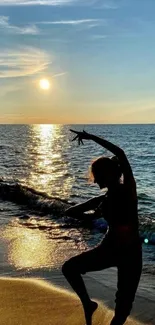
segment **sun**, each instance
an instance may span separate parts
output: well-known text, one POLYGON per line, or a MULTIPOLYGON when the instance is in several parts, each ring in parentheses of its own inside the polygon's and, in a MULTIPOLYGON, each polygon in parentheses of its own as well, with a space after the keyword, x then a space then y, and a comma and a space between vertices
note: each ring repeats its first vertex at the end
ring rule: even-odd
POLYGON ((44 90, 48 90, 50 87, 50 83, 48 79, 41 79, 39 82, 40 88, 44 90))

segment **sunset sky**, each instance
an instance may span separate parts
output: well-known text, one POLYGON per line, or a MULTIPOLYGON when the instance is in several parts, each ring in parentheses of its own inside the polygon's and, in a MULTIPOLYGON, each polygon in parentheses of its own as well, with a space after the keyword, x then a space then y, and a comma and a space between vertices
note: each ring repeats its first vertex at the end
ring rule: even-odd
POLYGON ((0 0, 0 123, 121 123, 155 123, 155 0, 0 0), (48 86, 43 88, 41 84, 48 86), (46 80, 40 83, 42 79, 46 80))

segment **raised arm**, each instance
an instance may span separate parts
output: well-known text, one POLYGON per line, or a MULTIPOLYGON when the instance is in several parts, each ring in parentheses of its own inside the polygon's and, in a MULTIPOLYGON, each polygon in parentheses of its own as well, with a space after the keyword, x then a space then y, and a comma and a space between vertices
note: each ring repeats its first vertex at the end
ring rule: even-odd
POLYGON ((101 145, 103 147, 112 152, 117 157, 122 168, 123 173, 124 177, 124 183, 127 184, 127 183, 131 184, 135 183, 135 180, 133 174, 132 169, 124 151, 121 148, 106 140, 98 137, 94 135, 90 135, 90 139, 101 145))
POLYGON ((124 179, 124 184, 129 193, 135 198, 136 198, 136 183, 133 174, 132 169, 124 151, 120 148, 112 143, 111 142, 99 137, 92 134, 90 134, 84 131, 82 132, 81 132, 70 130, 78 135, 72 140, 78 139, 79 143, 82 142, 83 139, 92 140, 106 149, 112 152, 118 159, 123 173, 124 179))

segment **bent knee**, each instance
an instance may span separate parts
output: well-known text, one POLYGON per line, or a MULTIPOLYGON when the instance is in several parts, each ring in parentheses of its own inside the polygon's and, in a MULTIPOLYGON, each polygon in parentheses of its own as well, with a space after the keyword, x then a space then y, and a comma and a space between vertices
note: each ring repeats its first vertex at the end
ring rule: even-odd
POLYGON ((72 258, 70 259, 63 264, 62 267, 62 272, 64 275, 69 273, 73 271, 75 269, 74 262, 72 260, 72 258))
POLYGON ((62 267, 62 272, 64 275, 73 273, 84 274, 86 273, 86 270, 85 263, 83 263, 83 258, 82 260, 78 257, 80 256, 77 256, 73 257, 64 263, 62 267))

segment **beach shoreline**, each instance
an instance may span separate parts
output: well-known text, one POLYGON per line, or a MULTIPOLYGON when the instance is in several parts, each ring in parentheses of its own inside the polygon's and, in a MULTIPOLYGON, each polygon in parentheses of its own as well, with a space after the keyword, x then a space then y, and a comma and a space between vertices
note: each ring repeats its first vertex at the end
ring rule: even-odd
MULTIPOLYGON (((26 325, 37 325, 42 324, 47 325, 56 325, 60 324, 67 325, 80 325, 84 324, 84 316, 82 307, 80 302, 76 295, 65 289, 45 281, 32 278, 27 279, 25 278, 20 278, 0 277, 0 296, 1 300, 0 315, 0 325, 20 325, 18 324, 26 325)), ((113 311, 106 303, 102 303, 102 301, 96 297, 96 293, 94 289, 94 280, 90 281, 89 277, 86 276, 85 279, 90 290, 95 296, 94 298, 99 302, 99 307, 93 317, 93 325, 103 324, 108 325, 113 315, 113 311)), ((138 325, 142 324, 153 325, 155 324, 153 320, 154 318, 152 306, 145 298, 145 304, 140 305, 139 297, 136 302, 136 306, 142 307, 140 312, 135 315, 131 315, 126 322, 127 325, 138 325), (144 319, 144 316, 147 309, 148 317, 144 319)), ((109 288, 107 288, 109 296, 110 295, 109 288)), ((104 294, 106 291, 104 285, 104 294)), ((103 288, 100 287, 100 293, 103 288)))
MULTIPOLYGON (((39 270, 37 271, 28 272, 22 273, 18 272, 12 277, 4 275, 0 277, 1 299, 5 300, 5 293, 3 296, 3 292, 6 292, 6 288, 4 284, 6 280, 6 285, 7 287, 9 282, 13 297, 16 293, 12 286, 14 280, 18 280, 18 289, 20 294, 21 304, 24 297, 22 297, 23 292, 22 287, 25 280, 29 285, 33 292, 33 287, 34 283, 43 284, 43 289, 46 284, 49 288, 53 287, 60 292, 66 292, 70 295, 75 297, 75 298, 80 309, 81 304, 79 299, 73 293, 70 286, 62 274, 60 270, 39 270), (3 280, 3 289, 1 286, 3 280)), ((115 294, 117 287, 117 274, 115 268, 111 268, 113 269, 96 272, 91 272, 84 276, 84 280, 89 293, 91 297, 99 301, 104 305, 106 309, 106 313, 110 313, 112 317, 115 305, 115 294)), ((133 306, 132 312, 130 317, 135 320, 133 324, 137 324, 142 323, 148 325, 155 325, 155 312, 154 308, 155 302, 155 297, 153 289, 151 286, 151 280, 149 281, 149 277, 147 277, 147 282, 145 275, 142 275, 141 281, 139 285, 133 306)), ((35 299, 30 295, 30 299, 32 302, 31 308, 35 310, 37 303, 37 295, 35 299)), ((44 304, 46 297, 46 292, 42 303, 44 304)), ((38 306, 40 306, 40 298, 38 298, 38 306)), ((68 305, 72 304, 71 300, 68 305)), ((59 308, 61 311, 61 303, 59 308)), ((28 323, 20 323, 24 325, 28 323)), ((110 320, 108 317, 108 323, 110 320)), ((16 298, 15 303, 16 305, 16 298)))

